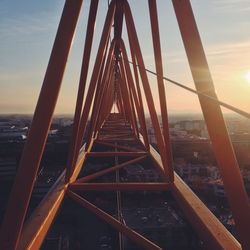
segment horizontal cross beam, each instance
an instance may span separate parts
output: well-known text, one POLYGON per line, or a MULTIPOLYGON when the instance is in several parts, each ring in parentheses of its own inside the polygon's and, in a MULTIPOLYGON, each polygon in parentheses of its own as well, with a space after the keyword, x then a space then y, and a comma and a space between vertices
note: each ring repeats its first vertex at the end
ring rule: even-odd
POLYGON ((93 152, 87 153, 87 157, 112 157, 116 156, 133 157, 145 156, 149 153, 143 151, 141 152, 93 152))
POLYGON ((133 164, 142 160, 146 158, 146 156, 142 156, 137 158, 136 158, 132 160, 128 161, 125 162, 114 166, 97 172, 93 174, 83 177, 77 180, 77 182, 86 182, 94 179, 98 177, 100 177, 104 175, 112 172, 127 166, 131 164, 133 164))
POLYGON ((69 188, 74 191, 119 191, 117 190, 124 191, 165 191, 169 190, 172 186, 172 184, 166 183, 161 183, 149 182, 137 183, 130 182, 126 183, 73 183, 69 185, 69 188))
POLYGON ((89 210, 116 229, 117 230, 124 234, 132 240, 139 245, 143 247, 143 249, 154 250, 162 250, 162 248, 161 248, 138 233, 125 225, 102 210, 85 199, 80 196, 69 190, 68 189, 67 194, 68 196, 83 207, 89 210))

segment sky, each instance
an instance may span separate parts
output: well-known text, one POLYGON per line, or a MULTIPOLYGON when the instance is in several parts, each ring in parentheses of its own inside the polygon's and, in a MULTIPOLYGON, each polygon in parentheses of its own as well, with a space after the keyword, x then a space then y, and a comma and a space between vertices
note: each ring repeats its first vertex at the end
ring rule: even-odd
MULTIPOLYGON (((0 114, 13 113, 18 114, 33 113, 43 80, 64 3, 64 0, 28 0, 24 1, 16 0, 0 0, 0 114)), ((250 70, 250 0, 191 0, 192 6, 217 93, 219 99, 248 112, 250 108, 250 81, 245 77, 250 70)), ((193 88, 194 86, 174 12, 171 0, 157 0, 164 72, 165 76, 193 88)), ((69 58, 56 108, 56 113, 65 114, 73 113, 76 99, 87 20, 90 0, 84 0, 81 13, 69 58)), ((129 0, 132 11, 146 67, 154 71, 155 69, 147 0, 129 0)), ((167 105, 170 113, 176 113, 201 112, 198 97, 166 82, 167 105)), ((107 0, 100 0, 90 67, 92 69, 107 9, 107 0)), ((158 112, 159 106, 156 78, 149 76, 151 87, 158 112)), ((127 41, 126 26, 123 33, 125 42, 127 41)), ((92 75, 90 71, 88 78, 92 75)))

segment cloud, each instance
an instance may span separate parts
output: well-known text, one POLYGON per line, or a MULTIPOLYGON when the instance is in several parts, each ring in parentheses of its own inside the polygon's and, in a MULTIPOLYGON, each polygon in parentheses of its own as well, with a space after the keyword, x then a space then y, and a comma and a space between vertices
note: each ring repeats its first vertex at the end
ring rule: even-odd
POLYGON ((5 39, 4 38, 8 39, 12 37, 23 37, 29 35, 35 35, 42 32, 47 32, 54 29, 55 17, 54 13, 45 12, 41 12, 38 16, 26 15, 22 15, 15 17, 6 17, 1 19, 0 26, 0 35, 1 39, 5 39))
POLYGON ((216 75, 218 79, 222 80, 225 82, 230 82, 232 85, 237 79, 240 80, 243 74, 250 69, 249 54, 250 56, 250 40, 246 41, 231 43, 226 43, 209 47, 206 51, 206 53, 210 67, 214 76, 216 75))
POLYGON ((250 1, 248 0, 213 0, 212 2, 216 9, 217 10, 220 12, 228 13, 231 12, 237 13, 235 12, 249 12, 250 10, 250 1))
POLYGON ((237 53, 237 54, 248 53, 250 52, 250 40, 248 41, 242 41, 231 43, 225 43, 227 42, 218 45, 218 44, 211 46, 207 48, 207 55, 210 56, 216 56, 231 55, 237 53))

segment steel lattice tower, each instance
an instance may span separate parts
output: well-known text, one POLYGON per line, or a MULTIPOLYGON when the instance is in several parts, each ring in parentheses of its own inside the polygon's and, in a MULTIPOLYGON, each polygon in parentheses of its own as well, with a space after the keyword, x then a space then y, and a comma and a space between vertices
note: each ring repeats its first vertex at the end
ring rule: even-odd
POLYGON ((26 223, 24 221, 51 123, 67 60, 83 0, 66 0, 35 112, 28 139, 25 146, 2 226, 0 238, 0 249, 39 249, 54 219, 65 196, 91 211, 110 225, 145 249, 162 249, 157 245, 123 224, 119 218, 114 218, 82 197, 78 192, 93 190, 119 191, 123 190, 145 190, 170 192, 178 203, 188 220, 208 249, 250 249, 250 212, 249 203, 233 148, 224 121, 219 102, 216 95, 208 65, 189 0, 172 0, 180 31, 201 106, 230 205, 240 240, 239 243, 173 170, 172 158, 165 90, 163 79, 163 72, 156 0, 148 0, 155 61, 162 121, 162 131, 159 123, 141 50, 130 6, 126 0, 112 0, 108 9, 88 89, 86 84, 98 5, 99 0, 92 0, 90 6, 78 93, 77 97, 72 135, 67 166, 55 184, 26 223), (102 183, 92 182, 96 178, 146 159, 150 158, 155 164, 163 179, 159 182, 131 183, 116 182, 102 183), (79 178, 78 176, 88 157, 128 157, 128 160, 87 176, 79 178), (142 94, 144 94, 155 133, 159 154, 153 149, 148 140, 142 94), (116 149, 114 151, 94 152, 93 147, 97 144, 116 149), (125 25, 129 40, 129 47, 122 40, 122 29, 125 25), (117 107, 119 113, 111 115, 113 104, 117 107), (114 35, 111 42, 109 42, 112 26, 114 26, 114 35), (85 130, 90 116, 90 130, 85 130), (82 145, 84 135, 87 139, 86 144, 82 145), (133 146, 127 145, 132 141, 133 146), (139 145, 139 149, 133 145, 139 145))

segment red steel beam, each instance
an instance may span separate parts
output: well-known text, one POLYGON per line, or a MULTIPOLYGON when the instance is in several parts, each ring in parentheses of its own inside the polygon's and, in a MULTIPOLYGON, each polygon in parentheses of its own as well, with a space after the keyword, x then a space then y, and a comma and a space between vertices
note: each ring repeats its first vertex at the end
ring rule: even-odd
POLYGON ((110 143, 105 142, 97 140, 95 140, 95 143, 102 145, 103 145, 116 148, 118 149, 122 149, 124 150, 136 152, 141 151, 137 148, 134 148, 125 146, 117 145, 110 143))
POLYGON ((96 118, 95 126, 94 131, 94 136, 96 136, 100 129, 107 115, 107 113, 110 113, 110 102, 111 102, 109 94, 110 94, 113 96, 114 89, 113 91, 114 79, 113 65, 114 63, 112 59, 111 61, 112 63, 111 64, 105 82, 106 80, 106 82, 102 88, 103 89, 101 95, 98 111, 96 118), (111 89, 111 93, 109 92, 111 89))
POLYGON ((134 128, 134 129, 135 134, 138 138, 139 134, 137 120, 135 109, 135 105, 133 95, 132 97, 131 86, 132 83, 130 78, 128 74, 129 72, 127 71, 123 62, 123 60, 120 60, 119 63, 121 71, 121 77, 122 75, 123 82, 126 87, 126 88, 130 102, 131 106, 132 116, 134 128))
POLYGON ((112 157, 116 156, 125 157, 134 157, 145 156, 149 153, 147 152, 142 151, 136 152, 123 152, 120 151, 116 152, 89 152, 87 155, 87 157, 112 157))
POLYGON ((104 122, 104 121, 108 116, 111 111, 113 105, 114 91, 114 70, 113 72, 114 64, 114 55, 112 55, 111 65, 110 66, 109 71, 106 78, 106 81, 103 88, 99 106, 98 114, 96 118, 95 134, 96 136, 97 132, 101 127, 104 122))
POLYGON ((124 42, 121 40, 120 44, 122 52, 122 54, 124 58, 121 63, 125 65, 124 66, 126 70, 128 78, 128 83, 133 95, 138 116, 140 125, 141 127, 141 134, 142 132, 144 142, 147 143, 147 134, 145 122, 145 117, 142 113, 143 111, 141 108, 136 91, 130 67, 128 62, 128 58, 125 47, 124 42))
POLYGON ((97 172, 93 174, 83 177, 78 179, 77 182, 86 182, 102 176, 104 175, 120 169, 127 166, 131 164, 133 164, 142 160, 146 158, 148 156, 142 156, 137 158, 136 158, 125 162, 114 166, 97 172))
POLYGON ((134 133, 135 133, 136 124, 136 120, 134 110, 132 105, 132 101, 130 97, 130 95, 126 81, 127 81, 125 74, 124 69, 121 64, 120 66, 119 64, 120 68, 120 77, 119 82, 121 89, 121 93, 125 102, 125 104, 128 108, 128 116, 132 126, 134 133))
POLYGON ((131 11, 127 1, 125 1, 124 7, 125 13, 125 17, 126 23, 129 39, 131 39, 135 55, 137 59, 139 66, 140 64, 139 69, 141 77, 145 95, 148 106, 148 107, 152 122, 155 132, 157 144, 161 155, 164 168, 166 175, 166 180, 171 181, 170 177, 172 175, 169 171, 169 169, 167 161, 167 157, 165 153, 165 145, 161 131, 156 111, 154 104, 153 98, 150 87, 147 75, 145 69, 145 67, 139 43, 131 11))
MULTIPOLYGON (((249 235, 250 229, 250 208, 248 198, 241 175, 240 170, 227 130, 221 109, 218 103, 206 98, 199 96, 199 99, 206 123, 214 151, 218 164, 230 206, 243 249, 250 249, 250 239, 249 235)), ((207 95, 217 98, 214 87, 213 82, 208 65, 193 13, 190 1, 181 1, 173 0, 174 7, 180 30, 194 81, 197 90, 207 95)))
POLYGON ((121 95, 121 90, 119 86, 118 87, 118 91, 117 89, 118 93, 117 91, 118 100, 120 104, 121 108, 121 114, 123 114, 123 115, 126 119, 126 111, 125 111, 123 99, 121 95))
POLYGON ((131 135, 131 133, 127 133, 129 134, 124 134, 110 135, 105 136, 105 139, 115 139, 113 140, 119 141, 121 139, 125 138, 127 139, 128 137, 132 139, 135 138, 136 138, 134 134, 131 135))
POLYGON ((173 186, 172 193, 175 199, 178 203, 181 209, 186 216, 188 221, 192 224, 197 233, 204 243, 206 248, 204 249, 223 250, 223 249, 230 250, 240 250, 241 248, 239 243, 233 236, 224 226, 212 213, 206 206, 192 191, 182 180, 176 173, 175 176, 175 181, 173 186))
MULTIPOLYGON (((220 250, 224 249, 231 250, 240 250, 241 248, 239 243, 233 236, 215 216, 197 196, 193 192, 181 178, 175 173, 173 188, 170 190, 182 210, 186 216, 187 219, 194 228, 196 232, 205 245, 205 249, 209 249, 220 250)), ((157 151, 150 147, 150 154, 152 158, 160 172, 162 174, 164 170, 162 163, 161 158, 157 151)))
POLYGON ((165 191, 169 190, 172 186, 172 184, 166 183, 145 182, 141 183, 133 183, 128 182, 124 183, 73 183, 69 185, 69 188, 74 191, 116 191, 120 190, 121 191, 165 191))
POLYGON ((161 248, 142 236, 138 233, 131 229, 102 210, 100 209, 96 206, 89 202, 85 199, 80 196, 69 190, 67 190, 67 195, 73 200, 85 208, 91 211, 92 212, 100 218, 122 233, 123 233, 137 244, 145 249, 152 250, 162 250, 162 248, 161 248))
POLYGON ((56 37, 45 76, 32 123, 29 133, 28 139, 25 146, 17 173, 14 185, 12 189, 9 201, 1 228, 0 237, 0 249, 16 249, 19 239, 24 220, 29 203, 36 176, 44 149, 53 114, 60 88, 67 60, 76 26, 82 3, 82 0, 66 0, 56 37))
MULTIPOLYGON (((109 80, 110 70, 112 65, 112 61, 114 50, 115 44, 115 40, 113 40, 110 47, 105 65, 105 60, 103 60, 103 61, 101 69, 97 83, 97 87, 94 99, 94 104, 93 104, 91 117, 90 124, 90 128, 88 132, 88 137, 87 142, 89 141, 96 129, 96 125, 98 117, 98 115, 100 112, 102 100, 104 95, 105 91, 107 91, 107 87, 110 79, 109 80)), ((107 48, 106 47, 104 58, 106 59, 107 48)))
POLYGON ((139 80, 137 67, 136 64, 136 58, 134 52, 132 43, 131 39, 129 39, 129 43, 130 47, 131 56, 133 64, 133 68, 135 80, 138 97, 138 99, 140 107, 140 112, 142 117, 142 121, 141 128, 143 132, 145 135, 143 139, 144 139, 144 143, 147 150, 149 150, 150 147, 149 146, 148 136, 146 124, 145 117, 144 108, 143 104, 142 97, 141 93, 139 80))
POLYGON ((160 38, 157 9, 156 0, 148 0, 149 9, 152 35, 154 51, 155 62, 157 77, 159 97, 160 102, 161 114, 163 130, 163 136, 165 144, 165 153, 167 156, 167 162, 169 177, 172 183, 174 179, 173 163, 173 159, 169 131, 168 118, 167 105, 165 91, 163 76, 163 71, 161 51, 160 38))
MULTIPOLYGON (((119 142, 129 143, 133 142, 134 143, 140 140, 135 138, 133 140, 129 139, 119 139, 119 142)), ((114 143, 112 142, 117 142, 117 140, 113 139, 108 139, 104 138, 103 140, 102 138, 102 141, 107 142, 114 143)))
MULTIPOLYGON (((53 222, 63 200, 68 185, 65 181, 65 170, 59 177, 55 183, 51 188, 48 193, 41 202, 26 222, 23 227, 23 229, 21 234, 19 243, 17 249, 20 250, 27 249, 31 250, 35 250, 39 249, 50 227, 53 222)), ((87 152, 83 151, 79 154, 75 170, 72 176, 70 181, 75 181, 82 167, 84 161, 86 157, 85 158, 87 152)))
POLYGON ((118 75, 121 77, 117 80, 118 82, 118 86, 120 90, 120 94, 124 104, 124 106, 126 117, 126 119, 129 123, 131 127, 132 122, 131 117, 132 112, 131 111, 131 107, 129 101, 129 99, 127 95, 126 90, 124 87, 124 84, 122 82, 121 75, 118 75))
POLYGON ((57 213, 64 198, 67 184, 65 184, 65 170, 50 190, 32 214, 26 223, 24 224, 19 243, 17 247, 18 250, 25 250, 23 249, 35 250, 40 249, 44 239, 57 213))
POLYGON ((109 36, 111 29, 116 6, 115 1, 112 1, 109 7, 105 22, 102 33, 101 39, 94 66, 90 83, 86 97, 85 104, 82 112, 82 116, 80 121, 78 138, 77 139, 74 152, 74 159, 73 163, 75 162, 80 149, 84 133, 85 133, 88 118, 96 86, 96 83, 99 77, 100 72, 101 68, 102 62, 104 59, 104 54, 106 46, 108 42, 109 36))
POLYGON ((68 159, 67 164, 66 181, 68 181, 73 171, 73 161, 75 148, 76 144, 74 143, 77 139, 79 132, 80 116, 81 118, 82 107, 85 89, 88 70, 93 39, 95 23, 99 0, 92 0, 91 3, 89 13, 87 29, 84 49, 82 63, 79 85, 77 99, 75 110, 75 111, 72 136, 70 145, 68 159))
POLYGON ((103 135, 105 134, 101 134, 102 138, 111 139, 119 137, 124 137, 125 135, 128 139, 128 137, 132 138, 134 137, 134 133, 133 135, 132 131, 132 130, 125 133, 118 133, 120 134, 116 133, 112 134, 111 133, 109 134, 103 135))
POLYGON ((89 153, 92 149, 94 143, 94 139, 92 138, 88 148, 86 150, 86 142, 82 148, 84 148, 84 151, 81 149, 76 163, 74 167, 74 173, 73 171, 71 178, 70 176, 69 183, 70 183, 74 182, 78 176, 80 172, 80 170, 84 168, 84 162, 86 157, 87 159, 87 153, 89 153), (81 156, 84 152, 84 157, 81 157, 81 156))
MULTIPOLYGON (((92 114, 91 119, 92 124, 95 120, 98 113, 99 108, 98 108, 100 104, 102 96, 105 94, 105 91, 109 82, 111 78, 112 72, 113 57, 115 44, 117 42, 114 40, 113 39, 108 50, 109 43, 108 45, 108 42, 105 49, 104 58, 101 68, 99 78, 97 82, 97 89, 95 94, 92 114)), ((93 130, 94 132, 94 127, 93 130)))
POLYGON ((120 135, 129 134, 133 135, 132 131, 129 129, 124 128, 122 131, 119 123, 119 128, 118 126, 114 127, 115 126, 111 127, 109 128, 111 129, 104 128, 103 127, 101 131, 103 135, 103 132, 105 132, 105 134, 110 135, 120 135))
MULTIPOLYGON (((111 100, 110 96, 111 92, 113 97, 114 87, 114 74, 113 70, 114 64, 113 56, 114 58, 113 52, 110 60, 111 62, 108 69, 106 78, 104 80, 104 86, 102 86, 102 88, 100 100, 98 106, 98 112, 96 116, 94 127, 95 136, 97 134, 97 130, 101 129, 100 128, 100 124, 104 121, 103 120, 106 115, 106 113, 110 113, 110 105, 113 105, 113 100, 111 100)), ((115 44, 116 46, 116 42, 114 42, 115 44)))
POLYGON ((128 108, 126 103, 126 99, 124 99, 124 95, 122 93, 122 89, 120 85, 121 84, 118 84, 118 88, 119 92, 118 91, 121 100, 122 108, 123 106, 123 111, 125 118, 126 121, 129 121, 128 113, 127 108, 128 108))

